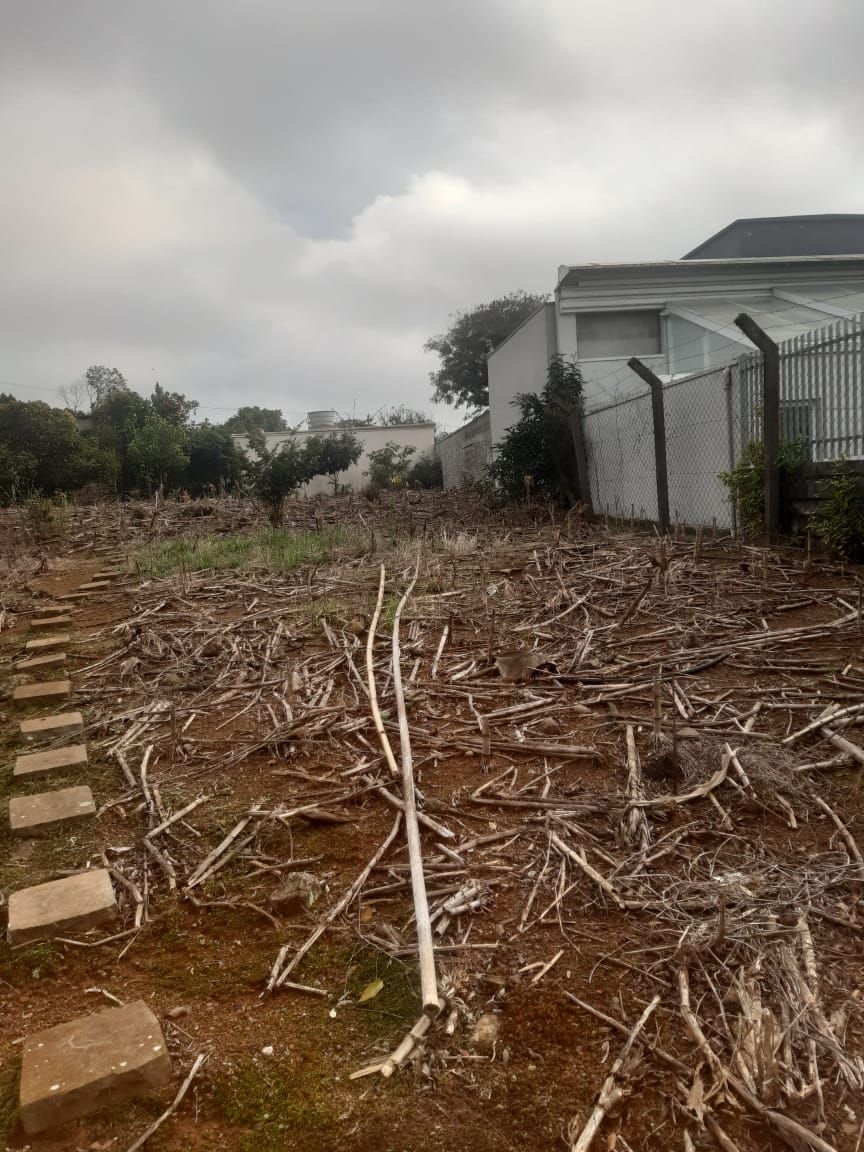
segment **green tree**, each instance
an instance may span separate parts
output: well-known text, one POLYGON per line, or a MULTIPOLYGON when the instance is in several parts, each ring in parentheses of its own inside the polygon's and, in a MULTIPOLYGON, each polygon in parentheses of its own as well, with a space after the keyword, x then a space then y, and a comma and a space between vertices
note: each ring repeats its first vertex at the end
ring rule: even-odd
POLYGON ((81 439, 75 418, 72 414, 39 401, 27 402, 4 396, 0 401, 0 442, 4 447, 4 467, 6 488, 10 498, 19 499, 30 491, 40 490, 48 494, 74 485, 74 472, 81 446, 81 439))
POLYGON ((247 471, 252 481, 256 497, 263 506, 273 527, 278 528, 283 523, 285 498, 311 479, 315 473, 310 471, 309 459, 304 449, 292 438, 286 440, 274 450, 267 449, 264 433, 249 436, 249 444, 258 457, 247 465, 247 471))
POLYGON ((186 474, 186 486, 195 494, 202 494, 209 485, 218 489, 224 483, 234 483, 240 478, 245 459, 244 454, 236 445, 231 434, 223 429, 205 422, 191 428, 187 435, 187 447, 189 462, 186 474))
POLYGON ((84 414, 93 410, 113 391, 128 391, 128 385, 122 373, 117 368, 110 368, 104 365, 94 365, 87 369, 83 376, 71 384, 59 390, 59 396, 64 403, 75 412, 84 414))
POLYGON ((281 411, 277 409, 269 409, 256 406, 245 406, 238 409, 236 413, 225 421, 221 426, 227 431, 232 433, 279 432, 288 430, 288 426, 281 411))
POLYGON ((128 460, 139 482, 154 483, 162 487, 171 479, 177 479, 189 463, 189 457, 186 451, 186 431, 162 416, 151 411, 143 423, 132 431, 128 441, 128 460))
POLYGON ((373 489, 388 489, 406 487, 411 457, 415 451, 413 446, 401 446, 389 440, 384 447, 369 454, 370 467, 367 474, 373 489))
POLYGON ((152 410, 148 401, 133 391, 126 389, 114 389, 105 394, 92 411, 93 423, 92 434, 105 449, 113 452, 119 462, 119 484, 124 491, 134 488, 138 482, 139 473, 129 457, 129 446, 132 439, 143 426, 152 410))
POLYGON ((563 498, 572 505, 578 501, 575 460, 570 419, 581 402, 582 378, 577 364, 558 355, 550 361, 546 384, 541 395, 530 393, 517 395, 513 402, 519 411, 519 419, 507 432, 490 471, 493 479, 508 498, 518 499, 526 495, 526 483, 535 493, 563 498))
POLYGON ((338 477, 359 460, 363 450, 362 442, 349 430, 340 432, 320 437, 314 436, 306 439, 304 450, 311 476, 324 475, 329 477, 333 485, 334 495, 338 493, 338 477))
POLYGON ((429 339, 424 346, 426 351, 437 353, 441 361, 439 369, 429 375, 434 388, 433 400, 470 408, 484 408, 489 403, 487 358, 520 324, 546 300, 546 296, 518 291, 452 316, 447 331, 429 339))
POLYGON ((199 402, 192 400, 188 400, 183 394, 166 391, 157 381, 150 399, 151 407, 157 415, 179 427, 186 427, 190 417, 199 407, 199 402))

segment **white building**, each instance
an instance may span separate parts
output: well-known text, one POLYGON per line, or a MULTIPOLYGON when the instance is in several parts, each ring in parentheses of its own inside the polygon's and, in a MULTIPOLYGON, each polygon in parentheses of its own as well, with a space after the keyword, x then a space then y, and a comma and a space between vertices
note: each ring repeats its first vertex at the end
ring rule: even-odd
MULTIPOLYGON (((308 428, 265 434, 265 440, 268 450, 273 450, 289 439, 295 439, 302 445, 305 440, 314 436, 319 437, 349 429, 363 445, 363 451, 357 463, 339 476, 339 484, 360 492, 368 483, 369 455, 391 443, 414 450, 410 457, 411 465, 425 455, 433 456, 435 444, 435 423, 411 424, 387 426, 359 426, 343 429, 336 427, 336 412, 328 410, 308 413, 308 428)), ((302 494, 309 496, 332 494, 332 483, 328 477, 318 476, 301 489, 302 494)), ((255 453, 249 446, 247 434, 234 434, 234 440, 251 458, 255 453)))
POLYGON ((586 409, 645 388, 626 363, 632 357, 638 357, 663 379, 726 365, 754 347, 734 324, 735 317, 745 311, 778 343, 821 327, 840 317, 853 317, 864 311, 864 256, 829 255, 758 258, 698 259, 632 264, 560 266, 554 301, 542 305, 488 358, 492 448, 518 417, 512 402, 517 393, 542 391, 550 357, 556 353, 576 358, 584 379, 586 409))

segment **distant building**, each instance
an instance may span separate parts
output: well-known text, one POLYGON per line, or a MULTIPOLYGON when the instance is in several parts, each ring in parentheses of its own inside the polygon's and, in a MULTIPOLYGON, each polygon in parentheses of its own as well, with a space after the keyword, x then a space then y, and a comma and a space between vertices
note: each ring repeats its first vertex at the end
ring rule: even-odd
MULTIPOLYGON (((301 444, 310 437, 350 430, 361 442, 363 450, 358 462, 339 476, 339 484, 359 492, 368 484, 369 454, 393 443, 401 447, 407 446, 415 449, 410 459, 413 464, 423 455, 433 456, 435 445, 435 423, 385 426, 356 426, 346 429, 336 426, 336 412, 328 410, 308 413, 307 429, 265 434, 266 447, 272 451, 287 440, 294 439, 301 444)), ((302 489, 303 494, 309 496, 332 494, 332 484, 328 477, 318 476, 302 489)), ((254 451, 250 448, 247 434, 234 434, 233 440, 250 457, 254 457, 254 451)))
POLYGON ((595 264, 560 267, 554 302, 542 305, 488 358, 492 449, 519 416, 512 403, 518 392, 541 392, 551 355, 558 353, 575 358, 583 374, 586 406, 607 403, 644 387, 626 363, 637 356, 663 379, 726 365, 754 347, 734 324, 735 317, 745 311, 778 342, 823 327, 837 317, 854 317, 864 312, 864 255, 808 256, 684 260, 631 264, 595 264))
POLYGON ((750 218, 736 220, 686 254, 684 260, 780 257, 785 256, 840 255, 864 254, 864 213, 750 218))

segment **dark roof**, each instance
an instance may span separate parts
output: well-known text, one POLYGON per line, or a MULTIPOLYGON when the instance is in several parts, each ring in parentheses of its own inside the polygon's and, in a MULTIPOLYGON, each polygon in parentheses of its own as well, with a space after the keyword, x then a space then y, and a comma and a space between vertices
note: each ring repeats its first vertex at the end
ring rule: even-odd
POLYGON ((683 259, 722 259, 822 255, 841 255, 864 254, 864 214, 829 214, 737 219, 686 254, 683 259))

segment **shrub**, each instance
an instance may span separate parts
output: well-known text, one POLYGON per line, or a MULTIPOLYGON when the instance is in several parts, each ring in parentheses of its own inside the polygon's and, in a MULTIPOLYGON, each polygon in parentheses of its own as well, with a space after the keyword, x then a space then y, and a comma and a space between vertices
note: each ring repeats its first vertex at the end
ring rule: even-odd
POLYGON ((389 440, 382 449, 369 453, 370 466, 367 474, 372 488, 382 489, 403 488, 407 485, 410 459, 416 449, 412 446, 401 446, 389 440))
POLYGON ((443 474, 441 460, 428 453, 423 453, 413 464, 409 469, 407 479, 411 487, 423 489, 443 488, 443 474))
POLYGON ((309 480, 315 473, 310 471, 308 456, 293 439, 286 440, 274 451, 267 450, 262 436, 255 443, 250 436, 250 441, 258 453, 258 460, 248 466, 253 480, 255 495, 263 506, 272 526, 277 529, 283 522, 284 499, 309 480))
MULTIPOLYGON (((739 521, 738 530, 746 537, 760 537, 764 531, 764 449, 761 440, 751 440, 746 446, 732 469, 719 473, 719 478, 729 491, 729 498, 737 509, 739 521)), ((791 504, 790 490, 792 478, 803 461, 803 443, 799 440, 781 443, 778 452, 778 465, 780 476, 780 530, 787 530, 790 522, 791 504)))
POLYGON ((841 458, 831 476, 823 481, 823 500, 817 512, 815 527, 819 536, 830 549, 846 559, 855 560, 864 555, 864 513, 861 506, 855 475, 845 458, 841 458))
POLYGON ((571 419, 581 403, 582 379, 579 367, 559 354, 550 361, 546 384, 541 394, 518 394, 513 402, 520 412, 519 420, 507 432, 490 471, 493 480, 507 498, 517 500, 525 497, 528 488, 538 494, 556 497, 563 496, 572 506, 578 502, 575 481, 576 469, 571 427, 571 419))

